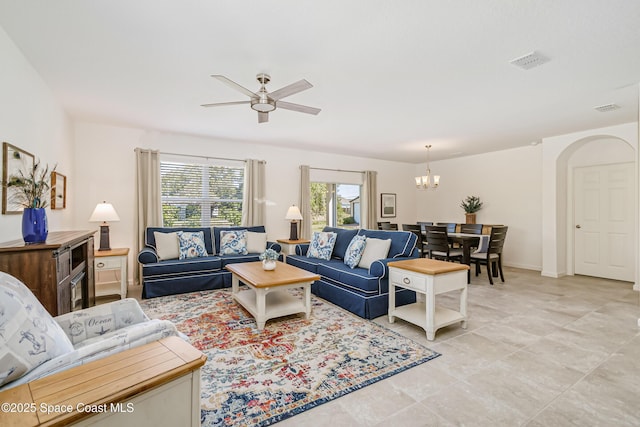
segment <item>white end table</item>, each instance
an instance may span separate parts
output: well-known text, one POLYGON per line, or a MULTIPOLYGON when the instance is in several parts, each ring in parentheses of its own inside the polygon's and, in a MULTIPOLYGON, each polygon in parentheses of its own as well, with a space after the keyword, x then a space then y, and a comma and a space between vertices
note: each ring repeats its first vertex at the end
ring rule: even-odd
POLYGON ((127 269, 129 248, 114 248, 106 251, 94 251, 95 290, 95 296, 98 297, 113 295, 119 295, 123 300, 127 295, 127 286, 128 276, 127 269), (99 273, 105 271, 111 271, 116 273, 116 280, 112 280, 100 282, 98 279, 99 273), (117 274, 118 271, 120 276, 118 281, 117 274))
POLYGON ((467 273, 469 266, 462 264, 423 258, 418 258, 409 260, 389 262, 389 307, 388 314, 390 323, 394 323, 395 317, 403 319, 425 329, 428 341, 434 341, 435 333, 439 328, 456 323, 461 321, 463 330, 467 328, 467 273), (425 300, 399 307, 395 307, 395 286, 411 290, 423 295, 425 300), (435 295, 460 290, 460 307, 457 311, 435 305, 435 295))

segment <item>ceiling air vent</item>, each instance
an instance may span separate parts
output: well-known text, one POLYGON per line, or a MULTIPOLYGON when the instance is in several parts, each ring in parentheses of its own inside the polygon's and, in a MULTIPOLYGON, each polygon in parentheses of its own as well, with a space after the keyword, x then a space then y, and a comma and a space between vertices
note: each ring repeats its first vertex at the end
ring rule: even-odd
POLYGON ((511 64, 525 70, 528 70, 535 67, 543 64, 549 61, 550 59, 534 51, 528 54, 510 61, 510 65, 511 64))
POLYGON ((607 112, 619 109, 620 108, 622 108, 619 105, 612 103, 608 104, 607 104, 594 107, 594 109, 600 112, 607 112))

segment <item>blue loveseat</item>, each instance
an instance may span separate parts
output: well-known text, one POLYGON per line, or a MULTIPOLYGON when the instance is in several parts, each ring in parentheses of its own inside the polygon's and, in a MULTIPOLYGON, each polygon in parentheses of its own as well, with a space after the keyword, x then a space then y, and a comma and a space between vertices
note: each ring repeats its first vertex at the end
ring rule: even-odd
MULTIPOLYGON (((224 230, 245 230, 258 233, 265 233, 264 225, 251 227, 176 228, 162 227, 148 227, 145 232, 145 246, 138 255, 138 260, 142 267, 142 298, 148 298, 206 290, 218 289, 231 286, 231 273, 225 269, 225 265, 233 263, 258 261, 260 253, 224 255, 219 255, 220 241, 220 232, 224 230), (161 260, 156 249, 156 241, 154 232, 165 233, 179 232, 203 232, 205 246, 208 256, 183 259, 173 259, 161 260)), ((277 243, 267 242, 265 247, 280 252, 282 247, 277 243)))
MULTIPOLYGON (((321 279, 312 284, 312 293, 341 307, 363 318, 372 319, 388 313, 388 262, 418 257, 417 238, 414 233, 402 231, 387 231, 360 229, 345 229, 326 227, 323 231, 333 232, 337 233, 336 240, 330 261, 307 257, 308 244, 296 246, 296 255, 289 255, 286 259, 287 263, 314 273, 320 275, 321 279), (387 258, 373 261, 368 269, 359 267, 352 269, 344 263, 345 253, 352 239, 356 235, 385 240, 390 238, 391 244, 387 258)), ((404 289, 396 288, 396 306, 403 305, 415 302, 416 298, 415 292, 404 289)))

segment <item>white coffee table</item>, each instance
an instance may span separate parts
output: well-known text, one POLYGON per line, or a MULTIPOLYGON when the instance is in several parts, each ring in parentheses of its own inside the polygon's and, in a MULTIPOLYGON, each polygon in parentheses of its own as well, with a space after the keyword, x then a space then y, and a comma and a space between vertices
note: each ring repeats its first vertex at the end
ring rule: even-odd
POLYGON ((240 263, 230 264, 224 267, 232 273, 232 294, 234 299, 248 311, 256 319, 258 330, 264 329, 265 324, 268 319, 299 313, 304 313, 308 320, 311 311, 310 292, 311 284, 321 277, 307 271, 278 261, 275 270, 263 270, 261 262, 240 263), (286 291, 292 288, 303 288, 303 298, 297 298, 286 291), (250 288, 242 291, 239 287, 240 280, 250 288))

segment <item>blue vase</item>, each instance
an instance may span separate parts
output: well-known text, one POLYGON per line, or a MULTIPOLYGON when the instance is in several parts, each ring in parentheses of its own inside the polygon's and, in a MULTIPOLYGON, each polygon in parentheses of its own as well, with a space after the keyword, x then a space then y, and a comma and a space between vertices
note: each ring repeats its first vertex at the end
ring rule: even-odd
POLYGON ((23 239, 26 244, 42 243, 46 241, 48 233, 48 228, 45 208, 25 208, 23 212, 22 223, 22 231, 23 239))

